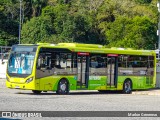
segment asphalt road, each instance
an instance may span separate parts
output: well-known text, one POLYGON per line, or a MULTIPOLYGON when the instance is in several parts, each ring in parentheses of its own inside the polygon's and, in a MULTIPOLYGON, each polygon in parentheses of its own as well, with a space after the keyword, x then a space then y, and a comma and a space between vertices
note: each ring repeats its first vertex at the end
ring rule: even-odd
MULTIPOLYGON (((56 93, 52 92, 43 93, 39 95, 35 95, 31 92, 33 91, 25 90, 9 89, 5 87, 4 79, 0 79, 0 111, 160 111, 160 95, 146 95, 126 94, 122 94, 118 92, 114 92, 106 94, 101 94, 97 91, 73 91, 68 95, 57 95, 56 93)), ((90 119, 85 117, 86 118, 75 118, 78 119, 90 119)), ((113 119, 122 119, 118 117, 117 117, 113 119)), ((103 118, 93 118, 96 119, 105 119, 103 118)), ((140 119, 145 119, 140 117, 139 117, 137 118, 140 119)), ((151 119, 147 117, 146 117, 144 118, 146 119, 151 119)), ((57 118, 60 119, 67 119, 65 118, 57 118)), ((126 120, 128 119, 126 118, 122 118, 126 120)), ((112 119, 108 117, 107 119, 112 119)), ((158 119, 157 117, 153 119, 158 119)), ((51 118, 54 119, 56 118, 51 118)), ((134 119, 136 118, 131 118, 134 119)))

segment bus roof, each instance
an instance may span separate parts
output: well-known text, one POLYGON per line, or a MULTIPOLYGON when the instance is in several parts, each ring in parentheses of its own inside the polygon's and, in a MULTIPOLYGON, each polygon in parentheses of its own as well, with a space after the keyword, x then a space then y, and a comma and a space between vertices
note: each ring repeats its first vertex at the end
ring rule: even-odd
MULTIPOLYGON (((154 55, 155 57, 156 53, 154 50, 136 50, 129 48, 116 48, 118 47, 106 48, 105 46, 97 44, 90 44, 74 43, 60 43, 56 44, 44 43, 38 43, 36 44, 30 44, 32 47, 32 45, 35 46, 43 47, 52 48, 58 48, 69 49, 71 51, 78 52, 82 52, 97 53, 105 53, 120 54, 126 54, 141 55, 154 55)), ((30 45, 28 44, 20 44, 17 46, 22 45, 20 46, 30 45)))

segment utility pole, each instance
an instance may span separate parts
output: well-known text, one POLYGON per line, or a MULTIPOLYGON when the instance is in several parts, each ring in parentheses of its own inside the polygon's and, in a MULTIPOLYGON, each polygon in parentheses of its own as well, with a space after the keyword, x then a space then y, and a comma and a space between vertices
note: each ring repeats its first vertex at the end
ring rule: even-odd
POLYGON ((21 9, 22 4, 22 0, 19 0, 20 4, 20 13, 19 18, 20 16, 19 23, 19 45, 21 42, 21 20, 22 22, 21 18, 22 14, 21 16, 22 12, 22 7, 21 9))

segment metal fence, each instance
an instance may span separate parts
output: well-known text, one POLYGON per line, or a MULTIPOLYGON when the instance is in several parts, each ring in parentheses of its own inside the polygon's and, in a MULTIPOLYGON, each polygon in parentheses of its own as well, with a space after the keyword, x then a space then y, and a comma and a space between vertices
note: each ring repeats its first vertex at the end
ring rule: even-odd
POLYGON ((3 62, 4 59, 8 59, 9 53, 11 49, 11 47, 9 46, 0 46, 0 58, 3 62))
POLYGON ((11 48, 10 46, 0 46, 0 80, 2 78, 6 78, 6 70, 8 58, 11 48))

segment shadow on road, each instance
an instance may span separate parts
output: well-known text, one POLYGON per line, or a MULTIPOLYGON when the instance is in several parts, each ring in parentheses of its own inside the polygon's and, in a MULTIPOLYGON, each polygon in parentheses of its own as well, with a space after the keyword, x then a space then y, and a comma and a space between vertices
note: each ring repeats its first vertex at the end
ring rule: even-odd
MULTIPOLYGON (((83 92, 79 91, 75 92, 76 91, 72 92, 72 91, 68 94, 66 95, 96 95, 107 94, 105 95, 110 94, 110 95, 113 94, 123 94, 122 91, 107 91, 103 92, 93 91, 86 91, 88 92, 84 91, 86 92, 81 91, 83 92)), ((24 92, 17 92, 14 94, 18 94, 31 95, 59 95, 54 92, 43 92, 39 94, 30 93, 24 92)))

